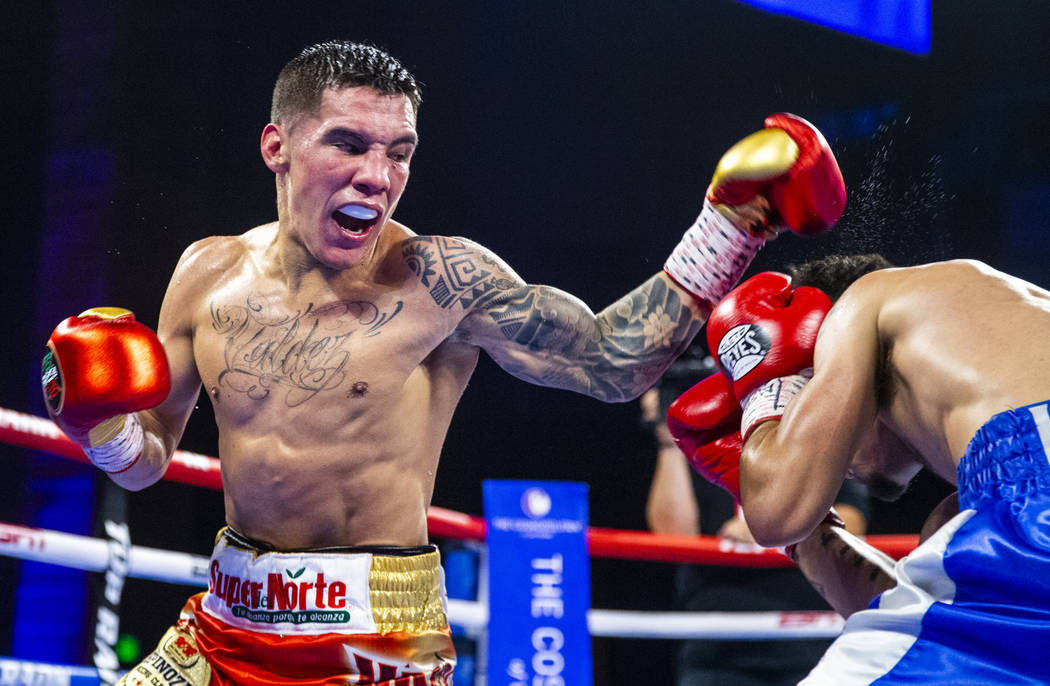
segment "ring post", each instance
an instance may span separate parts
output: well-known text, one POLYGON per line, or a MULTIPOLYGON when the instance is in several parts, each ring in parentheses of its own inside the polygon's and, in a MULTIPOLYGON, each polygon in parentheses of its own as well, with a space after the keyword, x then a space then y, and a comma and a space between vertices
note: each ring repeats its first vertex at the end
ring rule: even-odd
POLYGON ((590 592, 590 574, 586 535, 588 524, 587 485, 582 483, 485 480, 483 486, 484 506, 488 529, 488 588, 502 591, 490 594, 487 664, 488 683, 527 686, 535 684, 592 684, 591 641, 587 626, 590 592))

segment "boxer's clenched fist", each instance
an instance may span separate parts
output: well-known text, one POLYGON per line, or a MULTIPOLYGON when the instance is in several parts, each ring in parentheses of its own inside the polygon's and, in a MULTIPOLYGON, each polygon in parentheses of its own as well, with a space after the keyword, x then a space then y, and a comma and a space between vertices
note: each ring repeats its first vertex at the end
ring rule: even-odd
POLYGON ((166 398, 170 388, 170 373, 164 349, 154 332, 136 320, 130 311, 118 308, 93 308, 75 317, 69 317, 56 327, 48 341, 42 367, 42 386, 49 414, 68 436, 85 447, 85 451, 96 465, 108 472, 124 471, 138 457, 142 443, 142 429, 134 412, 156 406, 166 398))
POLYGON ((784 224, 797 233, 810 234, 831 228, 843 213, 846 200, 845 184, 833 153, 820 132, 807 121, 792 114, 780 113, 767 117, 764 129, 746 137, 730 148, 721 158, 706 193, 702 212, 665 263, 664 269, 674 281, 700 299, 714 305, 737 283, 752 259, 777 224, 784 224))

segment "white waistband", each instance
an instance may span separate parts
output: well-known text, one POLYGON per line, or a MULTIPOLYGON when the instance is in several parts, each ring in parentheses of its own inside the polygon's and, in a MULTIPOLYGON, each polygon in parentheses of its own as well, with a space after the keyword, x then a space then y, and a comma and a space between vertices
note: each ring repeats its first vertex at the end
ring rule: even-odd
POLYGON ((365 553, 344 554, 292 553, 274 552, 260 555, 229 545, 221 536, 209 563, 209 587, 202 604, 205 611, 228 624, 239 628, 266 633, 310 634, 331 632, 344 633, 375 633, 376 628, 369 596, 369 574, 373 554, 365 553))

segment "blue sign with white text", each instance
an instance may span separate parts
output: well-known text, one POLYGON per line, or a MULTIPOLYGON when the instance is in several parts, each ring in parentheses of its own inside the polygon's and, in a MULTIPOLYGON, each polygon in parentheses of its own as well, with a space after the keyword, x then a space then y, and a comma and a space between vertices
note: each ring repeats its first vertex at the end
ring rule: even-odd
POLYGON ((588 521, 587 485, 582 483, 485 480, 483 488, 489 558, 488 686, 584 686, 592 683, 591 639, 586 625, 590 599, 590 572, 586 541, 588 521))

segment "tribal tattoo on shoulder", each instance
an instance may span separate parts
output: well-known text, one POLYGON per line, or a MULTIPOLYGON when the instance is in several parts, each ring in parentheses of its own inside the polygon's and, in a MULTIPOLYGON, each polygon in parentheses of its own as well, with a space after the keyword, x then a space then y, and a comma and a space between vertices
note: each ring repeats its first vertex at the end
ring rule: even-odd
MULTIPOLYGON (((299 406, 326 390, 340 386, 346 379, 353 341, 378 335, 401 312, 402 302, 397 302, 391 312, 381 311, 374 303, 367 301, 342 301, 317 307, 311 303, 304 310, 291 312, 271 305, 265 297, 252 295, 241 305, 210 304, 212 329, 225 338, 223 371, 219 374, 218 383, 254 399, 262 399, 278 393, 289 408, 299 406)), ((353 388, 368 387, 364 381, 357 381, 353 388)))
POLYGON ((500 356, 499 351, 488 351, 506 371, 533 383, 578 391, 604 400, 617 401, 634 397, 652 385, 670 360, 684 349, 703 324, 664 281, 656 275, 595 316, 581 301, 555 288, 525 284, 486 253, 454 239, 438 237, 416 237, 405 243, 402 257, 441 307, 459 306, 485 316, 497 326, 503 337, 527 350, 528 354, 500 356))
POLYGON ((415 237, 406 241, 402 249, 403 259, 428 290, 435 303, 446 309, 459 305, 464 309, 470 309, 488 301, 518 284, 496 260, 456 239, 436 236, 424 237, 415 237))

